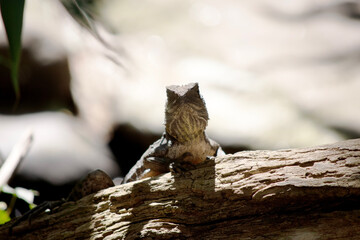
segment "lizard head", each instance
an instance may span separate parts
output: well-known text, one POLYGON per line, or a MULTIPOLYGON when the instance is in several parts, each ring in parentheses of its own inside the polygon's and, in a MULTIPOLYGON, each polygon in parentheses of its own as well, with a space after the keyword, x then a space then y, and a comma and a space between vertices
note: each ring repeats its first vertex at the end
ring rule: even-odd
POLYGON ((165 113, 165 121, 166 133, 180 142, 187 142, 195 139, 203 134, 209 118, 205 103, 199 92, 199 87, 198 83, 191 83, 183 86, 173 85, 167 87, 167 101, 165 113))

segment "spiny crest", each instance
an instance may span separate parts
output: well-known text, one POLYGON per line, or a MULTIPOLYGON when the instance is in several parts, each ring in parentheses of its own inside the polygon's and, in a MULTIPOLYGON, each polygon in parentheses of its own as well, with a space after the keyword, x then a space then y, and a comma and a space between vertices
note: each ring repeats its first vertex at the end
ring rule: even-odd
POLYGON ((184 99, 187 97, 185 96, 193 95, 197 97, 199 97, 200 96, 198 83, 190 83, 186 85, 174 85, 168 86, 166 87, 167 91, 168 100, 174 98, 178 99, 180 98, 184 99))

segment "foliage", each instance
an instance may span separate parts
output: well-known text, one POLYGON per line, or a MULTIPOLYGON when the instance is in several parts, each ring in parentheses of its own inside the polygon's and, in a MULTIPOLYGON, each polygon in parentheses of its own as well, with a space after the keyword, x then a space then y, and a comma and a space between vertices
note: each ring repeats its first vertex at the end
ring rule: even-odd
POLYGON ((15 204, 17 199, 20 199, 24 201, 28 204, 29 208, 29 210, 35 207, 34 201, 34 197, 38 195, 39 194, 37 191, 25 189, 20 187, 12 188, 10 186, 6 185, 0 190, 1 194, 6 194, 11 195, 11 199, 9 203, 7 203, 0 201, 0 224, 3 224, 11 220, 10 216, 12 212, 15 208, 15 204))
POLYGON ((21 52, 21 38, 22 30, 23 16, 24 6, 25 0, 0 0, 0 5, 1 13, 6 32, 8 40, 11 59, 10 69, 11 73, 11 77, 16 95, 18 100, 20 95, 18 77, 18 72, 20 60, 21 52))
POLYGON ((7 211, 5 210, 7 209, 0 209, 0 225, 5 223, 11 220, 11 219, 7 211))

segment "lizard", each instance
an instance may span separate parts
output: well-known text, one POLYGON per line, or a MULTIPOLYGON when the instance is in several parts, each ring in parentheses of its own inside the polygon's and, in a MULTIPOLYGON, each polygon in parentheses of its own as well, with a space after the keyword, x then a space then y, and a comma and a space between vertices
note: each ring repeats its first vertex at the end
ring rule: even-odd
POLYGON ((148 177, 152 177, 174 170, 178 169, 182 170, 198 164, 204 162, 207 157, 213 157, 225 154, 219 144, 206 136, 205 130, 207 126, 209 118, 208 112, 204 100, 200 94, 198 83, 191 83, 186 85, 172 85, 166 87, 167 101, 165 109, 165 131, 161 138, 152 144, 131 169, 124 178, 123 183, 126 183, 148 177))
MULTIPOLYGON (((204 162, 208 156, 216 156, 225 154, 218 143, 207 137, 205 131, 209 118, 205 103, 200 94, 198 83, 191 83, 183 86, 178 86, 174 85, 166 87, 167 97, 167 102, 165 112, 165 132, 159 140, 152 144, 124 178, 123 183, 126 183, 148 177, 159 175, 170 171, 174 164, 179 164, 179 168, 190 167, 186 164, 195 165, 204 162)), ((87 175, 75 185, 71 192, 66 199, 44 202, 15 220, 11 225, 9 229, 10 235, 15 226, 28 217, 30 225, 31 223, 31 218, 43 212, 47 209, 51 210, 61 205, 66 202, 75 201, 103 189, 114 186, 112 179, 104 172, 100 170, 95 170, 87 175)))
POLYGON ((55 201, 46 201, 37 206, 18 218, 10 225, 9 230, 10 236, 14 227, 27 218, 29 221, 29 225, 31 225, 31 219, 36 216, 48 209, 52 210, 57 207, 65 203, 66 202, 77 201, 86 196, 99 191, 106 188, 114 186, 112 179, 103 171, 98 169, 91 172, 77 182, 70 193, 67 198, 55 201))

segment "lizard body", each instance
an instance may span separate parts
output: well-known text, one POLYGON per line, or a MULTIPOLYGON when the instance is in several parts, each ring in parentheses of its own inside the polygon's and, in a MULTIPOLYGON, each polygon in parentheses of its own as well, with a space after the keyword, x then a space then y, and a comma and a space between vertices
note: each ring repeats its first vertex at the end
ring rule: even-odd
POLYGON ((205 103, 199 92, 199 87, 197 83, 193 83, 182 86, 167 86, 167 102, 165 110, 165 132, 161 138, 149 147, 149 148, 142 156, 125 177, 123 182, 125 183, 148 177, 156 176, 162 173, 169 172, 171 163, 187 163, 195 165, 205 161, 208 156, 215 156, 224 154, 219 144, 208 138, 205 132, 209 118, 205 103))
POLYGON ((65 201, 76 201, 86 196, 104 189, 114 186, 114 184, 111 178, 106 173, 101 170, 98 169, 91 172, 77 182, 68 196, 65 201))

